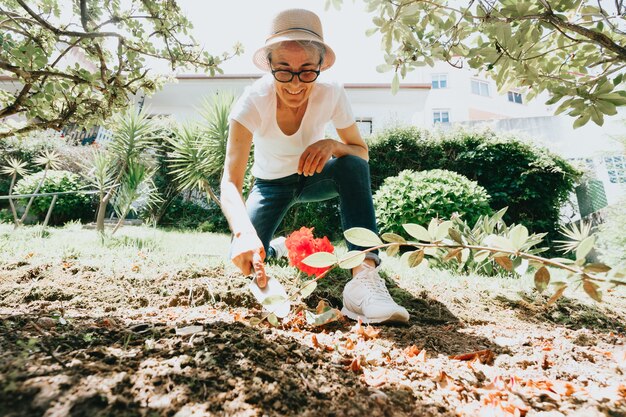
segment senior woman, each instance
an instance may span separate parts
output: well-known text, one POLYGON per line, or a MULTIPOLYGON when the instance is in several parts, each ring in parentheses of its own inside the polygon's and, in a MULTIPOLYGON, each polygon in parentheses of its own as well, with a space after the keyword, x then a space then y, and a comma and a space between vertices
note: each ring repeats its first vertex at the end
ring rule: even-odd
MULTIPOLYGON (((266 257, 285 256, 284 238, 271 239, 287 211, 296 203, 320 201, 339 196, 342 228, 362 227, 377 232, 375 214, 372 200, 368 162, 368 148, 360 135, 344 90, 341 86, 317 81, 319 74, 334 65, 335 57, 333 50, 324 42, 320 20, 313 12, 301 9, 290 9, 280 13, 273 19, 269 35, 264 46, 254 54, 254 63, 268 74, 246 89, 231 111, 227 153, 221 187, 221 204, 233 234, 230 259, 246 276, 255 272, 258 286, 263 288, 267 280, 263 263, 266 257), (252 143, 254 143, 254 163, 251 170, 256 180, 244 205, 242 194, 243 181, 252 143), (341 141, 324 138, 325 125, 332 120, 341 141)), ((393 301, 377 269, 380 262, 377 253, 368 253, 364 263, 352 270, 353 278, 344 288, 342 313, 352 319, 372 323, 409 321, 408 311, 393 301)), ((360 249, 348 243, 350 249, 360 249)))

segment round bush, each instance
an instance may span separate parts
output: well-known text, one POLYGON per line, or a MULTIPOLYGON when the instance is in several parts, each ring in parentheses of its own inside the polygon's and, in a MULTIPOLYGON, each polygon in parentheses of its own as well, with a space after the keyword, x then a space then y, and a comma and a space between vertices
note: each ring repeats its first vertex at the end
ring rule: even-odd
MULTIPOLYGON (((93 220, 95 213, 94 196, 86 194, 78 193, 58 196, 50 220, 50 225, 59 225, 71 220, 93 220)), ((86 184, 79 175, 64 170, 49 170, 38 192, 43 193, 62 192, 84 190, 86 184)), ((29 194, 34 193, 44 174, 44 170, 30 175, 19 180, 14 187, 13 194, 29 194)), ((35 197, 29 213, 37 217, 40 222, 44 220, 53 197, 49 196, 46 197, 35 197)), ((25 207, 29 199, 20 199, 20 206, 25 207)))
POLYGON ((474 224, 478 217, 492 212, 489 205, 489 196, 483 187, 461 175, 450 171, 436 169, 428 171, 418 172, 407 170, 400 172, 397 176, 387 178, 374 196, 374 201, 380 232, 386 232, 403 233, 402 225, 408 223, 414 223, 427 226, 431 219, 436 217, 448 220, 455 213, 459 215, 470 224, 474 224))

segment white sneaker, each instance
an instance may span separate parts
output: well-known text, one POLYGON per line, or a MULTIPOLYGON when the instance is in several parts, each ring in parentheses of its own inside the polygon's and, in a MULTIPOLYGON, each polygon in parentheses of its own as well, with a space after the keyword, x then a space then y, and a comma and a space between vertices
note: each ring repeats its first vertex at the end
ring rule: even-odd
POLYGON ((282 236, 280 236, 270 241, 270 242, 269 246, 273 248, 275 253, 276 259, 285 258, 287 258, 288 254, 288 250, 285 244, 286 238, 282 236))
POLYGON ((352 280, 347 283, 343 291, 343 302, 344 306, 341 313, 353 320, 361 319, 363 323, 402 322, 408 322, 409 318, 409 314, 405 308, 398 305, 392 298, 389 293, 384 281, 378 274, 378 269, 364 263, 364 269, 357 274, 352 280))

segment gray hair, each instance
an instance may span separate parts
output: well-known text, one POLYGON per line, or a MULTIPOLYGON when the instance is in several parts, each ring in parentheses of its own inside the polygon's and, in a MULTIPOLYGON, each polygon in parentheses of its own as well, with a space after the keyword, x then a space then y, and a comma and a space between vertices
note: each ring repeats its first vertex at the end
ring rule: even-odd
MULTIPOLYGON (((297 40, 286 42, 294 42, 303 48, 306 52, 312 54, 314 53, 320 56, 320 65, 323 63, 326 52, 326 49, 324 45, 318 42, 313 41, 297 40)), ((281 42, 266 46, 266 55, 268 62, 271 62, 271 56, 273 52, 281 48, 282 42, 281 42)))

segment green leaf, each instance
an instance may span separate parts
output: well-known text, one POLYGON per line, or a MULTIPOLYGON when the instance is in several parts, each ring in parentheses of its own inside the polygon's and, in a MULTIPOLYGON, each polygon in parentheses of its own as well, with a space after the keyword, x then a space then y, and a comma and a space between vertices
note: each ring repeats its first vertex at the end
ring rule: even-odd
POLYGON ((550 280, 550 274, 548 269, 544 266, 543 266, 537 270, 534 276, 534 283, 537 290, 541 293, 546 289, 549 284, 550 280))
POLYGON ((259 325, 262 321, 260 318, 256 317, 252 317, 251 319, 250 317, 249 323, 251 326, 255 326, 259 325))
POLYGON ((339 267, 343 269, 351 269, 361 265, 365 259, 366 255, 363 251, 353 250, 346 253, 339 261, 339 267))
POLYGON ((432 218, 428 226, 428 233, 432 240, 436 240, 436 237, 438 225, 439 224, 437 219, 436 218, 432 218))
POLYGON ((523 247, 527 240, 529 235, 528 231, 526 227, 522 225, 517 225, 511 230, 509 234, 509 238, 512 244, 515 249, 519 250, 523 247))
POLYGON ((300 288, 300 295, 302 299, 303 299, 307 297, 313 293, 317 287, 317 282, 316 280, 312 280, 307 282, 300 288))
POLYGON ((334 321, 337 321, 341 316, 340 312, 336 309, 330 309, 320 314, 316 314, 309 311, 305 309, 305 317, 308 324, 314 326, 321 326, 334 321))
POLYGON ((393 233, 385 233, 381 236, 384 241, 392 243, 406 243, 406 242, 405 238, 397 234, 393 233))
POLYGON ((599 273, 603 273, 607 272, 611 270, 611 267, 601 263, 592 263, 584 266, 584 271, 586 272, 599 273))
POLYGON ((450 228, 448 232, 449 236, 456 242, 462 245, 464 244, 461 233, 456 229, 454 228, 450 228))
POLYGON ((452 221, 445 221, 438 225, 435 235, 435 239, 438 241, 443 240, 448 234, 449 229, 451 228, 453 224, 452 221))
POLYGON ((529 265, 529 261, 526 259, 521 258, 517 258, 516 261, 516 265, 514 269, 516 273, 520 275, 524 275, 528 269, 529 265), (517 265, 517 262, 519 262, 519 265, 517 265))
POLYGON ((343 233, 347 241, 357 246, 365 247, 369 247, 376 246, 384 244, 383 243, 377 234, 365 228, 360 227, 356 227, 347 230, 343 233))
POLYGON ((316 268, 321 268, 328 267, 337 263, 337 258, 335 254, 327 252, 318 252, 312 254, 305 258, 302 262, 306 265, 316 268))
POLYGON ((420 241, 430 242, 431 240, 430 234, 428 232, 424 227, 416 224, 403 224, 403 227, 409 235, 420 241))
POLYGON ((274 313, 270 313, 267 318, 268 321, 272 326, 277 327, 279 326, 279 322, 277 317, 274 313))
POLYGON ((390 257, 392 257, 396 255, 399 251, 400 245, 398 244, 391 244, 385 251, 386 255, 390 257))
POLYGON ((415 250, 417 251, 410 252, 410 254, 408 257, 407 262, 410 268, 418 266, 423 260, 424 258, 424 251, 422 250, 415 250))
POLYGON ((488 235, 484 240, 484 242, 487 246, 499 249, 509 250, 512 251, 516 250, 511 241, 511 240, 503 236, 493 235, 488 235))
POLYGON ((267 307, 268 306, 276 305, 284 303, 287 299, 285 296, 281 295, 275 295, 267 297, 263 300, 262 305, 267 307))
POLYGON ((589 236, 581 242, 578 246, 576 250, 576 257, 577 261, 580 260, 585 259, 585 258, 591 250, 593 248, 595 241, 595 237, 593 236, 589 236))
POLYGON ((576 262, 572 260, 567 258, 556 257, 554 258, 550 258, 550 261, 556 262, 567 265, 570 265, 575 263, 576 262))
POLYGON ((474 261, 477 263, 483 262, 484 260, 488 258, 491 252, 487 250, 480 250, 482 251, 478 251, 473 257, 474 261))
POLYGON ((399 89, 399 78, 397 73, 395 73, 391 84, 391 91, 394 96, 398 91, 399 89))

